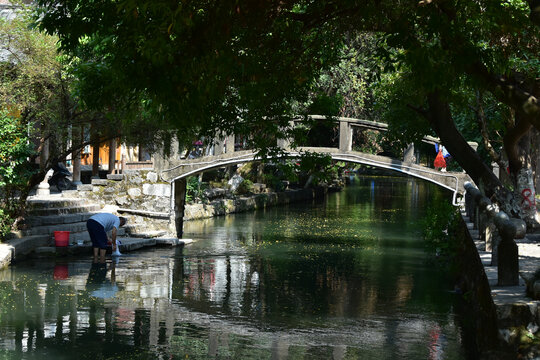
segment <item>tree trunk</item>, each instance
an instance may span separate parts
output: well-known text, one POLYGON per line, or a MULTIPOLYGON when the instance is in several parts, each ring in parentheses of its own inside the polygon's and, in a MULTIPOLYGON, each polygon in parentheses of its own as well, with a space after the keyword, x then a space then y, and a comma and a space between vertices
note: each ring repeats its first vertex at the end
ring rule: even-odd
POLYGON ((533 176, 535 183, 535 188, 537 195, 540 191, 540 131, 536 129, 533 130, 531 145, 532 145, 531 157, 533 170, 533 176))
MULTIPOLYGON (((527 157, 527 152, 522 151, 523 146, 520 145, 520 140, 528 134, 533 127, 528 121, 521 117, 519 112, 516 112, 516 125, 508 130, 504 137, 504 145, 505 151, 508 157, 509 167, 510 171, 514 176, 518 174, 521 168, 526 165, 527 159, 523 157, 527 157)), ((529 147, 526 139, 526 147, 529 147)))
POLYGON ((515 210, 526 223, 528 230, 537 226, 537 216, 535 196, 536 194, 533 173, 531 153, 531 130, 526 135, 522 136, 517 147, 517 152, 521 163, 521 167, 515 176, 515 198, 519 200, 515 210))
POLYGON ((451 155, 467 173, 477 185, 483 186, 487 196, 491 197, 496 194, 498 199, 505 199, 510 194, 491 170, 481 159, 475 150, 466 141, 456 127, 448 103, 441 100, 440 95, 436 92, 428 95, 428 102, 429 108, 426 114, 427 118, 444 145, 451 155))
POLYGON ((99 135, 98 135, 94 124, 92 124, 90 129, 91 133, 92 153, 92 178, 99 178, 99 144, 100 146, 99 139, 99 135))

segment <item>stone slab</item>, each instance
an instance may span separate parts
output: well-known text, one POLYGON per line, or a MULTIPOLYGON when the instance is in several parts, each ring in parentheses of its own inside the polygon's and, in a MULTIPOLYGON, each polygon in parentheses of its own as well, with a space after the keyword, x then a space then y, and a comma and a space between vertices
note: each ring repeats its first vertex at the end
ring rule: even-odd
POLYGON ((171 186, 168 184, 152 184, 145 183, 143 186, 142 190, 143 194, 148 195, 157 196, 170 197, 171 195, 171 186))
POLYGON ((167 234, 167 231, 160 231, 158 230, 154 231, 134 232, 133 233, 133 229, 130 233, 131 236, 137 238, 156 238, 161 237, 167 234))
POLYGON ((133 238, 120 238, 121 244, 119 247, 120 252, 128 252, 140 249, 144 247, 156 246, 156 241, 155 239, 133 238))
POLYGON ((122 174, 107 174, 107 179, 110 180, 116 181, 120 181, 124 179, 124 175, 122 174))
POLYGON ((49 235, 32 235, 34 236, 29 236, 18 239, 9 240, 8 245, 12 246, 14 250, 12 253, 12 261, 17 259, 18 257, 26 255, 30 253, 36 248, 42 246, 46 246, 49 241, 49 235))
POLYGON ((108 184, 108 180, 106 179, 92 179, 91 181, 91 185, 94 186, 107 186, 108 184))

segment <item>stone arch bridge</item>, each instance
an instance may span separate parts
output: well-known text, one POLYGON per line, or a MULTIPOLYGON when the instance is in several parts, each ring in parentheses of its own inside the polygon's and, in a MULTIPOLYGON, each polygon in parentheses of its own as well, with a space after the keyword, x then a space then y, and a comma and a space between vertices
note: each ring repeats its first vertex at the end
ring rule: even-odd
MULTIPOLYGON (((284 156, 288 158, 299 157, 301 152, 307 152, 327 154, 334 160, 366 165, 389 170, 431 182, 453 192, 453 204, 457 206, 457 196, 464 193, 464 183, 471 180, 466 173, 443 172, 414 163, 414 150, 410 147, 405 151, 404 159, 397 159, 383 156, 364 153, 352 150, 352 142, 353 132, 356 127, 385 131, 388 129, 386 124, 370 121, 347 118, 335 118, 339 125, 339 147, 335 148, 313 147, 303 147, 291 149, 287 141, 282 141, 279 145, 284 151, 284 156)), ((171 196, 171 207, 174 211, 175 223, 178 235, 182 232, 187 177, 193 175, 213 169, 260 160, 255 152, 250 150, 235 151, 234 147, 225 145, 234 143, 234 136, 227 139, 218 139, 214 141, 213 154, 193 159, 182 159, 178 156, 173 156, 155 159, 155 167, 161 179, 170 183, 172 187, 171 196)), ((432 144, 438 143, 438 139, 431 137, 425 137, 423 141, 432 144)))

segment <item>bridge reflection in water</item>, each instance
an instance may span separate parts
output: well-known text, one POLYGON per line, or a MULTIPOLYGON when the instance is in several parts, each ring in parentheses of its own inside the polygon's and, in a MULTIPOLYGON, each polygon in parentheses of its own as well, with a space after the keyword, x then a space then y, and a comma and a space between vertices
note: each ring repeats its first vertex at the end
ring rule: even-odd
POLYGON ((442 274, 433 271, 427 263, 423 245, 418 236, 418 221, 431 201, 446 199, 434 186, 408 178, 367 178, 362 185, 330 196, 324 201, 194 222, 186 222, 186 232, 198 241, 185 249, 158 249, 130 254, 103 269, 83 259, 62 262, 41 261, 16 265, 0 274, 0 352, 11 358, 69 359, 74 358, 154 359, 189 358, 249 359, 254 358, 292 359, 463 359, 459 330, 452 308, 452 295, 447 291, 442 274))

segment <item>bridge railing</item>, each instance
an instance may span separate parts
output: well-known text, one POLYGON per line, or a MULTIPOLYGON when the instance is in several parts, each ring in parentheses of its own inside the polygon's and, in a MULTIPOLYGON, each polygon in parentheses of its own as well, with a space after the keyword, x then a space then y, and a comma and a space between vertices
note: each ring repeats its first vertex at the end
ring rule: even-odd
MULTIPOLYGON (((361 129, 373 130, 383 132, 388 131, 388 125, 384 123, 374 121, 344 117, 332 117, 331 119, 335 121, 335 130, 338 134, 336 138, 337 141, 331 147, 336 148, 343 152, 352 151, 354 134, 361 129)), ((231 134, 229 135, 222 135, 217 137, 205 145, 210 145, 211 150, 209 155, 217 155, 233 153, 234 151, 248 150, 243 141, 237 136, 231 134)), ((414 162, 414 146, 411 144, 404 152, 403 162, 414 162)), ((290 149, 291 140, 287 139, 279 139, 277 145, 286 150, 290 149)), ((429 144, 435 144, 440 143, 440 139, 430 136, 425 136, 422 141, 429 144)), ((292 128, 302 123, 305 118, 298 118, 290 121, 289 126, 292 128)), ((309 118, 315 121, 328 119, 322 115, 310 115, 309 118)), ((476 149, 477 143, 470 142, 469 144, 476 149)), ((309 146, 309 144, 304 145, 309 146)))
MULTIPOLYGON (((239 135, 224 133, 213 138, 206 138, 193 144, 195 151, 188 152, 184 151, 177 152, 168 157, 160 156, 154 156, 154 166, 157 171, 169 171, 178 167, 185 160, 215 156, 215 162, 219 158, 236 156, 233 154, 240 151, 244 152, 251 150, 246 147, 245 143, 239 135)), ((374 121, 341 117, 335 117, 331 119, 335 122, 334 128, 333 137, 338 138, 332 141, 332 145, 327 149, 334 149, 344 153, 352 152, 354 132, 360 129, 369 129, 379 131, 385 131, 389 128, 387 124, 374 121)), ((412 143, 408 148, 404 150, 402 162, 406 164, 418 164, 419 156, 418 150, 412 143)), ((288 152, 292 152, 290 139, 278 139, 276 145, 288 152)), ((291 129, 303 122, 304 118, 290 119, 289 126, 291 129)), ((423 138, 423 142, 430 144, 438 143, 439 139, 428 136, 423 138)), ((326 116, 316 115, 310 115, 311 119, 318 120, 326 119, 326 116)), ((476 143, 470 143, 471 146, 475 147, 476 143)), ((427 167, 433 167, 428 162, 427 167)), ((207 159, 204 161, 211 161, 207 159)))
POLYGON ((513 286, 519 284, 519 262, 517 245, 514 239, 520 239, 525 237, 526 229, 524 220, 510 218, 506 213, 502 211, 485 196, 475 187, 470 182, 466 182, 464 186, 466 190, 465 199, 465 208, 466 214, 473 223, 479 234, 479 238, 485 245, 485 250, 491 253, 491 266, 497 266, 498 276, 498 285, 503 286, 513 286))
MULTIPOLYGON (((342 117, 335 117, 334 119, 338 135, 338 140, 335 147, 342 151, 351 151, 353 138, 355 130, 360 128, 381 131, 387 131, 389 125, 382 123, 366 120, 342 117)), ((248 150, 243 141, 233 134, 219 136, 211 141, 211 155, 218 155, 243 150, 248 150), (234 143, 234 147, 230 145, 234 143)), ((279 139, 277 145, 282 148, 289 149, 291 143, 289 139, 279 139)), ((290 121, 289 125, 291 128, 303 122, 303 118, 299 118, 290 121)), ((310 115, 311 120, 326 120, 327 116, 315 115, 310 115)), ((433 144, 438 139, 432 138, 433 144)), ((309 144, 304 145, 309 146, 309 144)))

